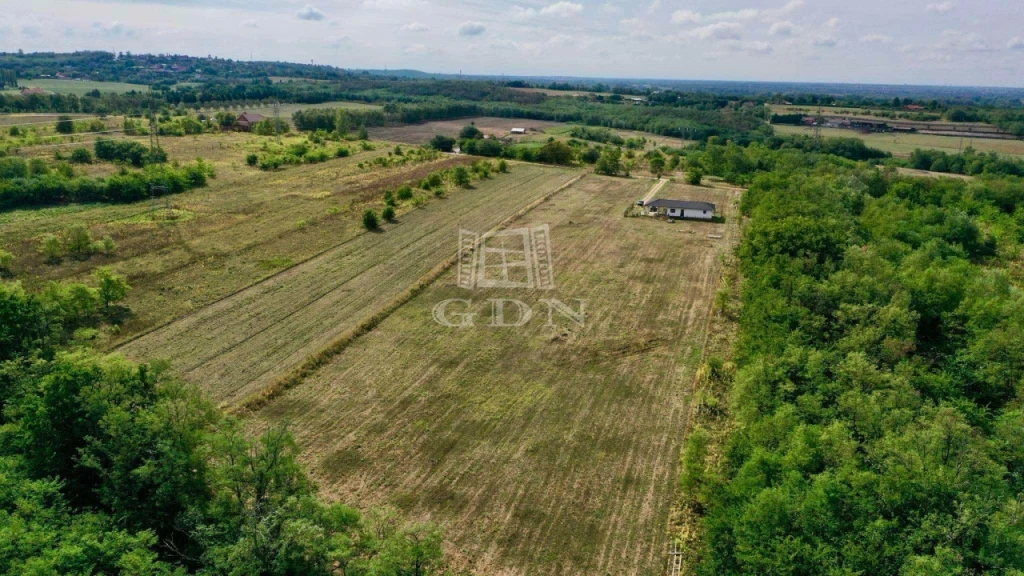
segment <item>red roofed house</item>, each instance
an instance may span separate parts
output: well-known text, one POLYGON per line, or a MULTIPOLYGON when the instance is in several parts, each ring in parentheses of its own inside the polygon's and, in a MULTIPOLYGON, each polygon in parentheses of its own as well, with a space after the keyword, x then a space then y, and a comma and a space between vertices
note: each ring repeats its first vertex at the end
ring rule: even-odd
POLYGON ((254 124, 265 119, 266 118, 262 115, 254 113, 243 112, 236 120, 236 126, 239 131, 250 131, 254 124))

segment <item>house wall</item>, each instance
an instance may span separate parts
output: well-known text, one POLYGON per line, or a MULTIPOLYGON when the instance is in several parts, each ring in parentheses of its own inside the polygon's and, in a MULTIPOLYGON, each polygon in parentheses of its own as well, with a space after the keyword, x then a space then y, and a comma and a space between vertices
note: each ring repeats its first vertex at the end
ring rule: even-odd
POLYGON ((713 218, 713 212, 709 211, 695 210, 690 210, 688 209, 683 211, 684 212, 683 217, 686 218, 702 219, 709 220, 713 218))

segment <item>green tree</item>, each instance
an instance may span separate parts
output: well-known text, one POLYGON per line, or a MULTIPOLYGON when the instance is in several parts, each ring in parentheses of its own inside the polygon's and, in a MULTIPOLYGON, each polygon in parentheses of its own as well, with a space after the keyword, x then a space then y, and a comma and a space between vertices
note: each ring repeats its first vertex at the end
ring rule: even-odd
POLYGON ((71 117, 66 115, 62 115, 58 117, 55 127, 57 132, 61 134, 73 134, 75 131, 74 123, 71 117))
POLYGON ((395 220, 395 211, 394 207, 389 205, 384 208, 381 213, 381 216, 385 221, 392 222, 395 220))
POLYGON ((568 145, 561 141, 552 139, 548 142, 539 150, 538 157, 541 162, 559 165, 567 165, 573 162, 573 151, 568 145))
POLYGON ((509 169, 508 163, 503 159, 498 161, 497 168, 498 173, 508 173, 509 169))
POLYGON ((470 124, 463 127, 460 131, 458 137, 461 141, 463 139, 472 140, 479 139, 483 138, 483 134, 474 124, 470 124))
POLYGON ((76 225, 65 232, 64 245, 64 251, 74 258, 82 260, 87 259, 94 253, 94 246, 90 235, 87 228, 83 225, 76 225))
POLYGON ((130 287, 122 277, 113 273, 108 267, 100 267, 92 274, 97 286, 98 293, 105 309, 109 310, 111 305, 124 300, 130 287))
POLYGON ((12 267, 14 260, 13 254, 6 250, 0 248, 0 277, 12 275, 12 267))
POLYGON ((44 257, 45 261, 50 264, 55 264, 60 262, 64 253, 62 244, 59 238, 52 234, 47 234, 40 240, 40 252, 44 257))
POLYGON ((596 164, 595 169, 597 173, 611 176, 618 175, 622 169, 621 163, 622 151, 618 148, 606 148, 602 153, 596 164))
POLYGON ((686 171, 685 179, 686 177, 686 183, 692 185, 697 186, 701 184, 703 177, 703 172, 700 168, 696 167, 692 167, 686 171))
POLYGON ((451 152, 453 149, 456 142, 456 139, 440 134, 436 134, 431 140, 429 144, 430 147, 436 150, 444 152, 451 152))
POLYGON ((452 173, 452 178, 455 185, 464 188, 469 187, 471 180, 469 171, 463 166, 456 166, 452 173))
POLYGON ((648 161, 649 167, 652 173, 660 177, 664 173, 665 169, 666 162, 663 156, 658 155, 658 156, 651 157, 648 161))
POLYGON ((369 231, 376 231, 379 227, 379 222, 377 214, 373 209, 368 208, 364 210, 362 217, 362 223, 364 228, 369 231))
POLYGON ((357 138, 362 141, 366 141, 370 139, 369 138, 368 132, 365 124, 361 124, 359 128, 357 138))
POLYGON ((76 148, 71 152, 70 161, 77 164, 91 164, 93 160, 92 154, 87 148, 76 148))

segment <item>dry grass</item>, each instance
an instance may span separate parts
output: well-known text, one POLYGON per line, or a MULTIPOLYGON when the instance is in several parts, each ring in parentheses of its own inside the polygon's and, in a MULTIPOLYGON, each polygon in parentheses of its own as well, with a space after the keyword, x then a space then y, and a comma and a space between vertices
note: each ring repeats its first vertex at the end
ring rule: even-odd
POLYGON ((513 173, 478 183, 475 189, 455 192, 447 199, 428 203, 424 208, 401 214, 396 224, 385 225, 382 233, 359 233, 304 262, 126 344, 121 351, 133 358, 167 358, 184 377, 203 386, 216 400, 232 407, 257 394, 358 326, 364 319, 377 313, 455 251, 458 227, 486 231, 513 213, 572 178, 573 172, 536 166, 516 166, 513 173))
MULTIPOLYGON (((993 152, 1013 156, 1024 156, 1024 141, 986 138, 977 138, 973 139, 929 134, 863 133, 851 130, 828 128, 823 128, 821 132, 824 137, 858 138, 864 141, 868 146, 889 152, 898 157, 907 157, 917 148, 938 150, 952 154, 960 151, 961 143, 965 148, 969 145, 981 152, 993 152)), ((772 126, 779 134, 792 134, 813 135, 813 130, 807 127, 778 125, 772 126)))
POLYGON ((429 122, 421 124, 386 127, 370 128, 369 133, 372 139, 421 145, 426 143, 437 134, 441 134, 452 137, 456 137, 461 129, 472 122, 485 134, 502 137, 511 137, 510 130, 514 127, 525 128, 532 133, 541 133, 550 128, 564 125, 560 123, 536 120, 496 118, 492 117, 478 117, 465 119, 429 122))
MULTIPOLYGON (((302 383, 273 400, 250 418, 254 430, 279 421, 292 422, 307 461, 325 494, 344 500, 397 505, 410 515, 440 521, 448 530, 450 551, 457 564, 483 574, 661 574, 688 397, 722 260, 735 238, 736 223, 716 224, 622 217, 623 210, 648 190, 651 182, 589 176, 528 213, 517 225, 550 224, 557 288, 551 292, 490 289, 470 292, 456 286, 450 272, 360 337, 302 383), (536 317, 522 328, 489 328, 486 298, 518 298, 536 307, 536 317), (444 328, 431 319, 432 306, 447 298, 471 298, 478 325, 470 329, 444 328), (586 326, 582 328, 555 315, 553 328, 545 325, 548 315, 541 298, 556 298, 575 307, 577 298, 585 300, 586 326), (708 233, 724 234, 723 240, 708 240, 708 233)), ((733 216, 737 191, 702 187, 700 199, 713 200, 733 216)))
POLYGON ((205 188, 160 199, 153 213, 149 202, 123 205, 76 205, 0 213, 5 248, 15 253, 15 271, 31 286, 50 280, 85 279, 96 266, 109 265, 128 279, 133 288, 127 303, 137 314, 125 324, 117 339, 124 339, 159 326, 264 279, 292 263, 302 262, 362 233, 358 215, 365 206, 380 207, 382 189, 424 176, 432 170, 469 161, 462 158, 446 158, 430 163, 383 169, 359 169, 358 163, 388 153, 384 148, 318 164, 290 167, 277 172, 264 172, 244 165, 245 153, 258 147, 263 138, 236 133, 227 133, 161 140, 174 159, 204 158, 214 164, 218 176, 205 188), (58 233, 76 224, 85 225, 96 239, 109 234, 119 246, 114 257, 96 256, 85 262, 67 260, 58 266, 46 265, 37 251, 39 237, 47 233, 58 233), (177 219, 162 218, 167 204, 177 219))

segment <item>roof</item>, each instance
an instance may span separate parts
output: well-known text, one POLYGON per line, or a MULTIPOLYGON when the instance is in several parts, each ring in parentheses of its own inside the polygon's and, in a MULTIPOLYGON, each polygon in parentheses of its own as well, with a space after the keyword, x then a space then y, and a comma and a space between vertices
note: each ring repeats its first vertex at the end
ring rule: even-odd
POLYGON ((706 202, 662 199, 655 199, 646 203, 644 206, 658 208, 671 208, 689 210, 697 210, 714 212, 716 208, 714 204, 706 202))
POLYGON ((258 122, 264 120, 265 118, 264 116, 256 113, 250 113, 244 112, 238 117, 238 121, 242 121, 252 123, 258 122))

